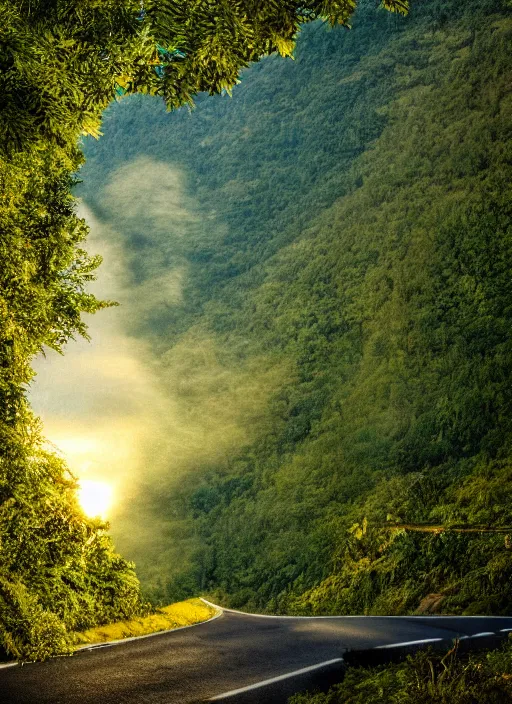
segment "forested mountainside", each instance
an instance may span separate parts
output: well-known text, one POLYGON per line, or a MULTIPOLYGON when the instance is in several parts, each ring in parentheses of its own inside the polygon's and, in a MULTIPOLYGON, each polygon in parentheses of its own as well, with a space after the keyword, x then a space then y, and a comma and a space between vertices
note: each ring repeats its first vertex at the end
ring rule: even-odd
POLYGON ((161 383, 191 426, 215 429, 203 436, 218 448, 191 454, 178 448, 158 479, 141 484, 139 498, 114 525, 118 544, 136 559, 147 594, 167 600, 198 592, 210 593, 233 607, 296 613, 402 613, 415 610, 424 595, 436 593, 445 612, 502 614, 510 610, 512 583, 511 535, 492 531, 512 525, 512 337, 512 197, 512 9, 508 2, 415 1, 408 17, 389 16, 365 2, 349 31, 312 24, 301 35, 293 62, 269 58, 247 70, 232 95, 199 101, 196 111, 167 114, 152 97, 133 96, 107 109, 100 143, 86 142, 87 161, 78 193, 100 219, 120 232, 129 253, 132 282, 143 298, 149 279, 161 281, 161 298, 148 300, 143 318, 133 318, 132 334, 150 341, 157 354, 161 383), (485 526, 489 532, 419 532, 394 525, 485 526), (158 550, 133 531, 134 522, 159 524, 158 550))

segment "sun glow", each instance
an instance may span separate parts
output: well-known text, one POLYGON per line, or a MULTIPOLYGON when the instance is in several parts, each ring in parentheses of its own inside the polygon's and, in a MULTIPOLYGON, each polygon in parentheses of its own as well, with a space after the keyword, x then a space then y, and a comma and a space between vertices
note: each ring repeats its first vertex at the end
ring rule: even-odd
POLYGON ((113 501, 113 488, 110 484, 101 481, 85 480, 79 480, 78 496, 79 502, 85 514, 91 517, 99 517, 105 520, 113 501))

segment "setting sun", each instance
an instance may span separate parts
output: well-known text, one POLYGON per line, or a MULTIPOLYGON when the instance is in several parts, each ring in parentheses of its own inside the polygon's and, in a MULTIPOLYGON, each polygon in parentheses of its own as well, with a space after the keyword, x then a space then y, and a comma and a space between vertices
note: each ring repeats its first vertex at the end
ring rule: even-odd
POLYGON ((89 480, 79 480, 78 498, 83 511, 90 517, 98 517, 105 519, 112 503, 113 495, 113 487, 106 482, 89 480))

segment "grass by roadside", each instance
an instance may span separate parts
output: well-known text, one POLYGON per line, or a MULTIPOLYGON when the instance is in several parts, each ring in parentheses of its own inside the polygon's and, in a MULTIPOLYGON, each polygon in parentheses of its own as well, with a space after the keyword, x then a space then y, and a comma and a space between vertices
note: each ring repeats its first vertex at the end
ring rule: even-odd
POLYGON ((289 704, 506 704, 512 701, 512 639, 501 648, 493 651, 459 655, 456 646, 445 654, 427 650, 420 651, 402 663, 370 668, 349 668, 342 683, 333 687, 325 694, 297 694, 289 700, 289 704))
POLYGON ((80 647, 85 645, 109 642, 129 637, 140 636, 206 621, 216 614, 216 610, 203 603, 200 599, 194 598, 158 609, 155 613, 142 617, 126 621, 122 621, 93 628, 86 631, 74 634, 75 647, 80 647))

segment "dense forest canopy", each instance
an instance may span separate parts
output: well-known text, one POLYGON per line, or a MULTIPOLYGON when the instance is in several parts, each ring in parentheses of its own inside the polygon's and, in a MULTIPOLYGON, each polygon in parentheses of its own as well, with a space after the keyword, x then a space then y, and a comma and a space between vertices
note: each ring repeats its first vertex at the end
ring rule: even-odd
MULTIPOLYGON (((332 24, 346 24, 356 4, 351 0, 312 0, 308 3, 243 0, 219 2, 160 0, 1 0, 0 5, 0 172, 1 183, 0 298, 0 643, 14 657, 40 658, 69 649, 69 631, 135 613, 144 608, 133 566, 115 554, 102 522, 87 520, 76 501, 76 482, 62 460, 45 446, 40 427, 27 402, 27 390, 33 376, 32 358, 48 347, 61 352, 68 341, 87 332, 82 316, 110 305, 86 291, 100 260, 83 250, 88 227, 78 215, 70 191, 83 158, 77 143, 81 133, 98 136, 102 112, 115 97, 137 92, 157 96, 171 109, 192 101, 194 94, 232 89, 241 68, 269 53, 290 54, 299 25, 321 18, 332 24)), ((385 8, 404 13, 407 4, 400 0, 384 0, 385 8)))
MULTIPOLYGON (((198 98, 196 111, 168 114, 150 97, 134 96, 108 109, 100 143, 88 141, 79 194, 102 222, 118 232, 127 253, 134 291, 147 292, 151 282, 180 276, 180 296, 149 299, 143 313, 131 322, 131 334, 152 344, 163 389, 208 441, 209 455, 198 441, 189 455, 172 444, 160 476, 141 483, 137 505, 114 523, 117 541, 137 562, 146 593, 164 601, 203 590, 235 607, 299 613, 407 613, 415 610, 423 597, 435 592, 445 612, 504 613, 510 610, 512 563, 510 535, 491 531, 510 526, 511 320, 511 18, 509 5, 498 1, 468 3, 416 1, 408 18, 389 15, 364 2, 349 31, 312 25, 302 31, 293 62, 270 58, 244 71, 232 97, 198 98), (197 217, 176 218, 173 185, 177 174, 197 217), (159 527, 159 535, 139 540, 128 528, 135 519, 159 527), (442 525, 442 532, 416 532, 391 525, 442 525), (482 526, 490 532, 450 532, 452 527, 482 526)), ((169 437, 181 437, 179 423, 169 425, 169 437)))

